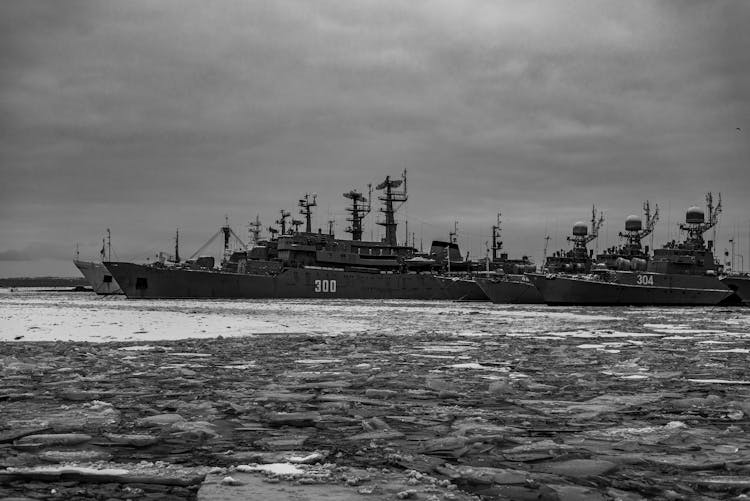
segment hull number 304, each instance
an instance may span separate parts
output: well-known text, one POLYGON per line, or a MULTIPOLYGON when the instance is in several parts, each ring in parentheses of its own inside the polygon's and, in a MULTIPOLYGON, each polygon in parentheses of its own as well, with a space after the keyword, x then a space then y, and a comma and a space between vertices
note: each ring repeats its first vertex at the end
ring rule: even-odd
POLYGON ((336 292, 336 280, 314 280, 314 293, 321 293, 336 292))
POLYGON ((654 279, 652 275, 637 275, 637 284, 640 285, 653 285, 654 283, 654 279))

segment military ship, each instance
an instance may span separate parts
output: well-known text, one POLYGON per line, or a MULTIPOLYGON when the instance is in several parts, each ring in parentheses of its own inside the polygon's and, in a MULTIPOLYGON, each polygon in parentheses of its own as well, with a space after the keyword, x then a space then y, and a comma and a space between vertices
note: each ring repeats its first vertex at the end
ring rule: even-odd
MULTIPOLYGON (((499 239, 500 219, 498 214, 497 226, 493 226, 493 259, 496 263, 498 269, 484 277, 476 277, 476 282, 493 303, 505 304, 509 303, 528 304, 535 304, 544 303, 544 299, 534 284, 527 275, 536 272, 536 266, 525 256, 520 260, 508 260, 505 252, 497 259, 496 251, 502 248, 502 243, 499 239)), ((562 250, 556 252, 547 258, 545 245, 545 261, 544 268, 546 272, 561 272, 576 273, 585 272, 590 269, 592 253, 587 249, 587 244, 597 238, 604 219, 601 212, 597 218, 596 208, 592 206, 591 234, 589 234, 587 225, 583 222, 575 223, 572 236, 568 236, 568 241, 573 243, 573 248, 567 252, 562 250)))
POLYGON ((686 234, 685 240, 679 243, 672 241, 660 249, 656 249, 644 269, 643 264, 635 258, 628 260, 623 255, 629 252, 632 257, 634 248, 646 234, 634 218, 629 218, 630 223, 626 227, 627 248, 614 261, 620 260, 621 269, 609 269, 604 264, 592 267, 591 273, 578 275, 558 274, 531 274, 530 278, 539 290, 547 304, 560 305, 715 305, 731 295, 732 291, 718 279, 718 269, 714 258, 712 241, 704 241, 703 234, 718 223, 718 217, 721 211, 721 201, 714 207, 710 192, 706 198, 708 209, 707 221, 703 210, 695 206, 689 208, 686 213, 686 223, 679 226, 686 234))
POLYGON ((501 252, 503 244, 501 238, 501 214, 498 212, 496 224, 492 226, 492 258, 487 264, 488 269, 486 273, 475 277, 475 281, 485 294, 493 303, 500 304, 514 303, 523 304, 530 304, 543 303, 542 297, 525 275, 525 273, 536 271, 536 266, 526 255, 519 259, 509 259, 507 253, 501 252))
MULTIPOLYGON (((343 195, 352 203, 348 209, 351 225, 346 231, 352 235, 352 240, 336 239, 332 230, 313 232, 311 226, 311 210, 316 204, 315 197, 306 196, 298 202, 306 221, 305 232, 287 228, 287 220, 292 214, 281 209, 277 228, 268 228, 272 239, 230 252, 228 246, 232 231, 227 224, 219 231, 224 237, 225 257, 219 269, 214 269, 214 258, 191 259, 177 266, 145 265, 121 262, 105 262, 106 266, 120 285, 128 298, 303 298, 428 299, 457 300, 485 297, 474 281, 444 274, 435 260, 420 256, 412 246, 397 244, 395 212, 407 199, 405 170, 402 179, 387 178, 375 188, 382 193, 384 220, 376 223, 385 227, 385 238, 381 241, 362 241, 362 220, 371 210, 371 189, 369 198, 359 191, 353 190, 343 195)), ((298 227, 303 222, 292 220, 292 226, 298 227)))
MULTIPOLYGON (((122 295, 123 291, 111 274, 101 262, 83 261, 79 259, 79 252, 76 250, 76 256, 73 261, 75 265, 90 284, 94 292, 100 295, 122 295)), ((106 256, 111 256, 111 237, 110 230, 107 228, 107 240, 102 239, 102 248, 100 252, 102 261, 111 260, 106 256), (109 252, 105 252, 108 248, 109 252)))

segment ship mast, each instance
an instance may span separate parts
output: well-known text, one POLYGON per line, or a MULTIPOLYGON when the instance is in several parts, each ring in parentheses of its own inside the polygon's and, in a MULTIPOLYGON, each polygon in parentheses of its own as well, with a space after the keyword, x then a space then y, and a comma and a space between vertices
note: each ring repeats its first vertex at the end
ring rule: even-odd
MULTIPOLYGON (((312 207, 317 206, 316 199, 317 195, 313 193, 312 196, 312 201, 310 201, 310 194, 306 193, 303 198, 299 200, 300 214, 304 215, 306 220, 306 232, 311 234, 312 230, 311 223, 311 218, 312 214, 311 209, 312 207)), ((292 223, 294 226, 294 219, 292 223)))
POLYGON ((223 250, 223 255, 226 260, 229 249, 229 241, 232 231, 229 225, 228 214, 225 217, 225 226, 221 227, 221 231, 223 234, 224 239, 223 250))
POLYGON ((499 240, 501 236, 501 213, 497 212, 497 224, 492 226, 492 260, 493 262, 497 260, 497 251, 502 249, 503 242, 499 240))
POLYGON ((369 195, 366 197, 355 189, 343 194, 343 196, 351 201, 352 206, 345 209, 351 213, 351 217, 346 220, 352 223, 350 227, 347 227, 345 231, 352 234, 352 241, 361 241, 363 232, 362 225, 362 221, 367 214, 371 211, 371 203, 372 185, 368 184, 369 195))
POLYGON ((261 223, 258 215, 256 215, 256 219, 248 224, 249 232, 252 236, 253 244, 257 245, 260 239, 261 227, 261 223))
POLYGON ((175 240, 175 254, 174 259, 175 263, 179 263, 180 261, 179 248, 179 229, 176 229, 175 240))
POLYGON ((454 221, 454 230, 451 232, 449 232, 449 243, 453 244, 457 243, 458 227, 458 221, 454 221))
POLYGON ((604 216, 602 212, 599 213, 599 217, 597 220, 595 205, 592 205, 592 215, 591 224, 592 230, 590 235, 586 236, 584 243, 584 245, 589 243, 598 237, 599 232, 604 222, 604 216))
POLYGON ((646 227, 641 234, 640 237, 641 240, 647 236, 652 234, 654 230, 656 223, 659 218, 659 210, 658 203, 655 207, 653 215, 651 213, 649 201, 645 201, 643 205, 644 214, 646 219, 646 227))
POLYGON ((385 194, 378 199, 385 203, 385 208, 381 208, 381 212, 385 213, 385 220, 376 223, 385 227, 386 233, 384 242, 393 247, 397 246, 397 237, 396 232, 397 228, 397 224, 395 220, 395 213, 398 207, 394 208, 394 202, 401 202, 402 206, 408 199, 406 187, 406 171, 405 169, 400 180, 391 180, 389 176, 375 188, 378 190, 385 190, 385 194), (403 191, 396 191, 396 189, 403 184, 403 191))
POLYGON ((280 225, 281 229, 281 235, 286 235, 286 219, 291 216, 290 212, 287 211, 281 208, 280 213, 280 219, 274 222, 279 225, 280 225))
POLYGON ((107 261, 111 261, 111 233, 109 228, 107 228, 107 243, 108 257, 107 261))

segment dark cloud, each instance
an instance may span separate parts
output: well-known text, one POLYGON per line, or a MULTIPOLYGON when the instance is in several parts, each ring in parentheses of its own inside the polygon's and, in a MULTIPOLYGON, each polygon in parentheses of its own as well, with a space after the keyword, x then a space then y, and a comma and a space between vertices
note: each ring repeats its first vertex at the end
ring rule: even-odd
POLYGON ((38 261, 43 259, 56 260, 72 259, 74 253, 63 245, 45 242, 33 242, 21 249, 16 249, 0 250, 0 261, 38 261))
POLYGON ((722 191, 726 202, 724 237, 735 226, 746 229, 749 145, 750 123, 750 36, 745 26, 750 6, 741 0, 722 2, 502 2, 478 0, 467 3, 372 1, 351 3, 290 0, 209 3, 193 1, 57 1, 0 2, 0 240, 23 250, 34 242, 82 243, 82 250, 95 256, 103 229, 112 227, 122 253, 136 260, 167 246, 175 227, 183 228, 185 246, 197 248, 229 214, 238 227, 259 212, 268 226, 282 207, 291 208, 303 192, 317 191, 321 205, 316 225, 335 217, 339 231, 345 227, 342 193, 409 168, 411 199, 401 216, 428 238, 443 236, 457 218, 474 255, 481 250, 497 211, 505 213, 506 246, 511 253, 541 254, 544 233, 556 226, 561 242, 572 221, 586 218, 592 202, 606 210, 613 229, 646 198, 674 208, 672 227, 684 207, 701 202, 705 190, 722 191))

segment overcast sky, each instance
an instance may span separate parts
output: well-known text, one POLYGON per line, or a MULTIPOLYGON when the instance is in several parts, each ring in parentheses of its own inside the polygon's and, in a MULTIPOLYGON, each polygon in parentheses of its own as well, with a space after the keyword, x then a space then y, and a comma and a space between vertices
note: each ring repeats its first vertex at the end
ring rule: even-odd
MULTIPOLYGON (((705 191, 722 192, 724 211, 717 239, 721 251, 736 228, 737 253, 749 254, 750 195, 750 3, 745 0, 713 2, 693 1, 344 1, 274 0, 205 2, 196 0, 0 1, 0 276, 78 274, 71 262, 77 242, 83 258, 96 259, 106 227, 112 230, 113 247, 120 259, 141 261, 171 247, 175 228, 180 228, 183 256, 197 250, 228 217, 236 232, 247 238, 247 222, 258 214, 267 228, 282 208, 293 210, 305 191, 319 194, 315 228, 335 218, 337 235, 347 238, 343 192, 408 172, 409 203, 398 213, 419 242, 445 237, 458 220, 460 245, 482 256, 498 211, 502 213, 505 248, 514 256, 527 253, 541 261, 545 234, 551 235, 550 250, 566 247, 565 236, 577 220, 589 220, 592 203, 608 218, 598 246, 615 245, 627 214, 639 213, 644 199, 660 205, 662 216, 655 233, 655 244, 678 236, 676 228, 690 204, 704 205, 705 191)), ((365 237, 382 235, 373 212, 366 220, 365 237)))

